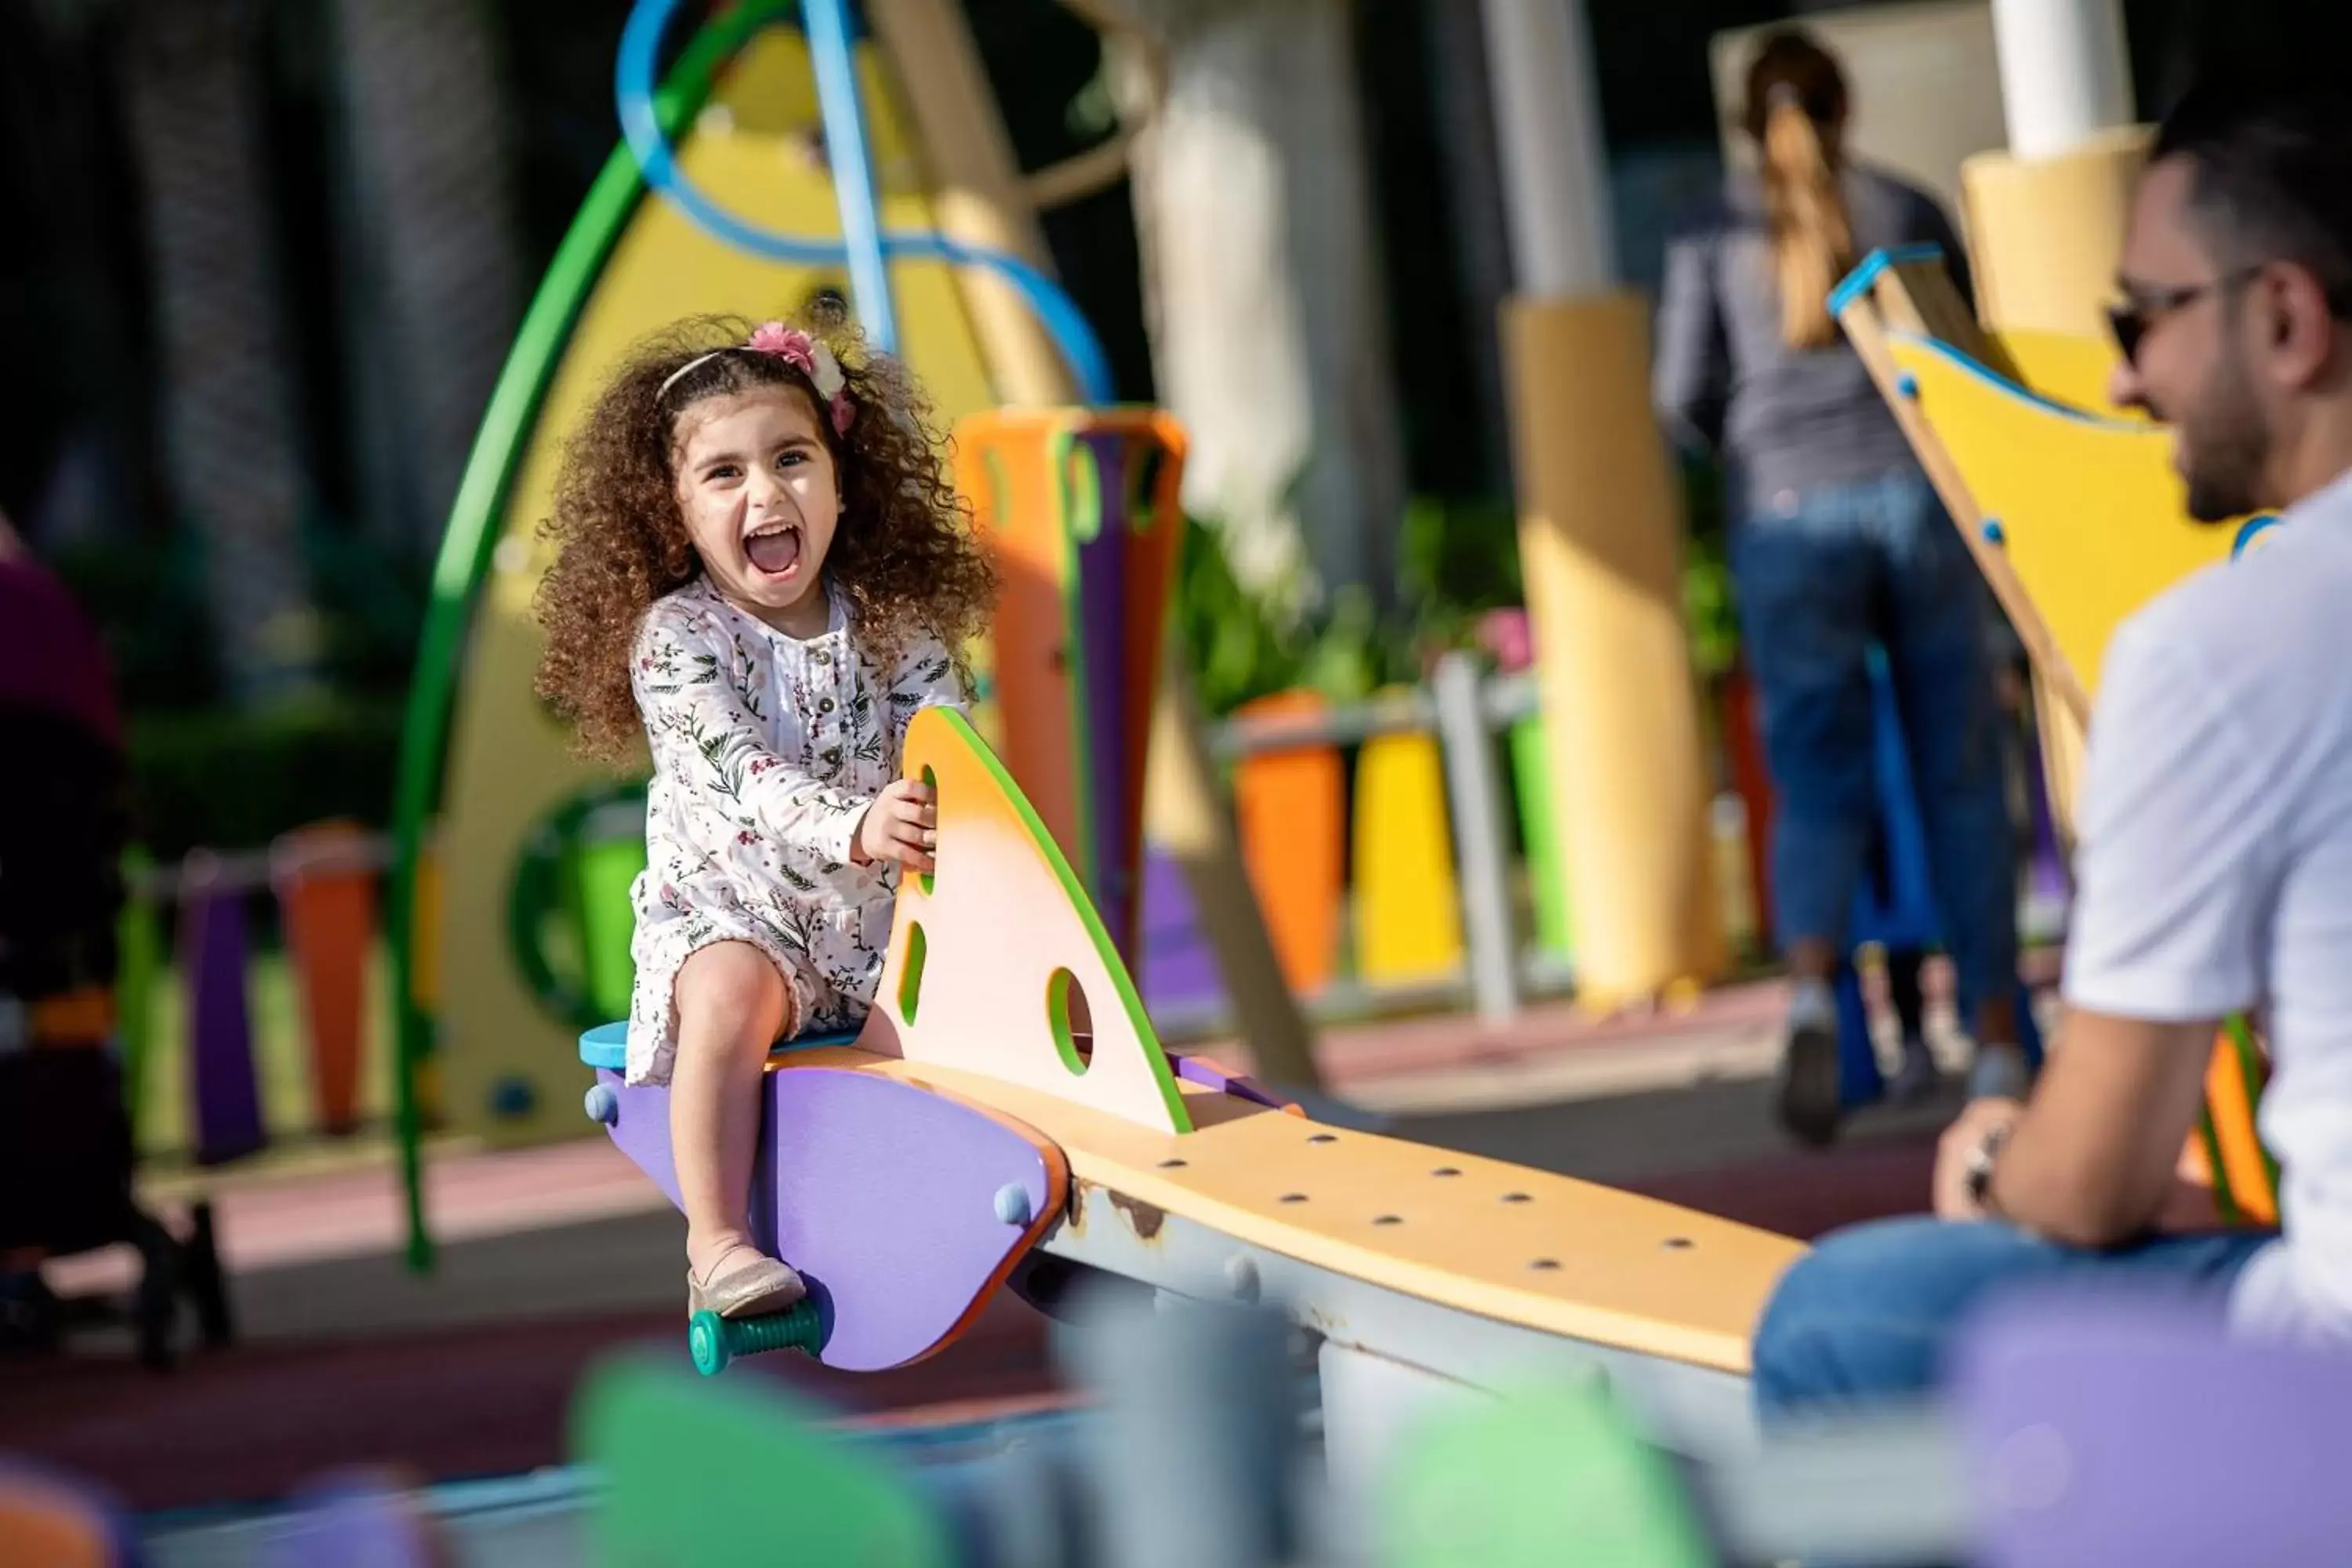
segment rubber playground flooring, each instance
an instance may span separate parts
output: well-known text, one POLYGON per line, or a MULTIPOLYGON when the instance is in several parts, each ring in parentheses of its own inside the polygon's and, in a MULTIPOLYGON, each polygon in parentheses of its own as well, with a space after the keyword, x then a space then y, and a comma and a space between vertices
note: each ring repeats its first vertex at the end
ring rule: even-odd
MULTIPOLYGON (((158 1376, 129 1361, 127 1336, 87 1335, 65 1359, 0 1361, 0 1450, 61 1466, 102 1483, 139 1511, 270 1500, 333 1468, 384 1465, 420 1481, 522 1473, 563 1462, 569 1394, 585 1366, 613 1352, 646 1343, 683 1356, 682 1223, 623 1157, 600 1140, 512 1153, 457 1155, 436 1163, 427 1194, 443 1254, 430 1279, 401 1265, 398 1195, 389 1170, 376 1168, 221 1183, 214 1193, 241 1341, 158 1376)), ((1331 1090, 1402 1136, 1602 1181, 1797 1237, 1925 1206, 1935 1135, 1958 1102, 1865 1112, 1830 1152, 1795 1150, 1771 1125, 1769 1071, 1776 1047, 1780 988, 1762 984, 1713 994, 1691 1014, 1591 1026, 1562 1009, 1537 1009, 1500 1034, 1459 1018, 1328 1032, 1321 1044, 1331 1090)), ((929 1363, 861 1377, 778 1356, 751 1362, 728 1375, 787 1379, 853 1420, 928 1424, 1024 1413, 1060 1400, 1045 1320, 1003 1296, 963 1340, 929 1363)), ((128 1279, 127 1259, 99 1254, 51 1268, 60 1289, 89 1289, 128 1279)))

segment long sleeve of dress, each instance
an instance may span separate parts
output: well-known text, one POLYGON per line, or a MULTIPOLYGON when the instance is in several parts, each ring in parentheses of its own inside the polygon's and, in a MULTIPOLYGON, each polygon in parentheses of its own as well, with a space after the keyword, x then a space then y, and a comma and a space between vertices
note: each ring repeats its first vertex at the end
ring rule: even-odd
POLYGON ((734 640, 698 612, 665 601, 651 609, 637 639, 631 679, 656 767, 688 799, 707 803, 711 808, 683 813, 688 830, 705 852, 723 855, 726 840, 748 832, 803 850, 837 868, 850 864, 854 835, 870 800, 822 783, 779 756, 761 741, 762 702, 777 700, 742 663, 734 640))
POLYGON ((925 707, 941 706, 967 711, 971 699, 961 672, 948 650, 936 639, 926 636, 914 641, 897 663, 886 698, 893 768, 902 764, 906 734, 915 714, 925 707))

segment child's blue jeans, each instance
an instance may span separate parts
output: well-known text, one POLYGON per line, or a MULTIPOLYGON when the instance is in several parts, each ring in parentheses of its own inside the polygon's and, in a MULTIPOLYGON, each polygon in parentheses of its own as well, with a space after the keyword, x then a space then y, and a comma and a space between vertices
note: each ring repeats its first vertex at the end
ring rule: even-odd
POLYGON ((1729 547, 1748 666, 1756 687, 1776 801, 1771 863, 1776 923, 1782 948, 1810 937, 1845 950, 1848 922, 1881 812, 1873 748, 1874 722, 1867 659, 1873 643, 1883 647, 1902 721, 1944 943, 1954 963, 1963 1010, 2016 985, 2016 849, 2005 794, 2004 754, 1988 647, 1988 595, 1972 557, 1924 475, 1909 469, 1870 479, 1783 493, 1776 504, 1738 520, 1729 547))

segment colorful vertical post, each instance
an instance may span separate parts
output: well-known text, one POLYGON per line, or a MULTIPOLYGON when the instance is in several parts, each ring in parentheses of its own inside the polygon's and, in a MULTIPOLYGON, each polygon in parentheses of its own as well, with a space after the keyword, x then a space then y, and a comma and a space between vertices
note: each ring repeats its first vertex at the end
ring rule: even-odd
POLYGON ((189 1044, 189 1076, 194 1112, 196 1160, 203 1164, 219 1164, 257 1152, 266 1144, 247 989, 247 930, 240 895, 224 885, 218 858, 202 850, 191 853, 182 864, 180 961, 185 990, 189 1044))
POLYGON ((1181 513, 1174 501, 1184 451, 1181 429, 1155 410, 999 410, 967 418, 957 430, 957 480, 994 545, 1003 582, 992 649, 999 728, 1006 763, 1093 897, 1117 947, 1135 962, 1140 895, 1143 780, 1181 513))
POLYGON ((310 1049, 314 1111, 319 1131, 331 1136, 347 1135, 358 1127, 365 1040, 367 971, 376 931, 376 875, 364 832, 354 824, 331 822, 284 835, 273 847, 271 871, 310 1049))
POLYGON ((122 870, 125 896, 117 928, 116 1018, 125 1103, 136 1148, 141 1135, 148 1071, 152 1060, 154 997, 163 965, 163 942, 152 894, 143 886, 152 863, 146 852, 133 846, 123 857, 122 870))

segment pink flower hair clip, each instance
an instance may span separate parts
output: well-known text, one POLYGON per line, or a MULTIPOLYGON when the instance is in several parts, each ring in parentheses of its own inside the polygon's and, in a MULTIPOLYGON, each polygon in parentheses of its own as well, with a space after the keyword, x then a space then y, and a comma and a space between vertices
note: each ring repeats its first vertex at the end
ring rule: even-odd
POLYGON ((845 375, 831 349, 803 331, 772 320, 756 328, 745 345, 750 350, 780 358, 802 371, 828 406, 829 416, 836 436, 845 435, 855 417, 856 408, 847 394, 845 375))
POLYGON ((800 369, 827 405, 829 419, 837 437, 845 434, 854 420, 856 409, 847 392, 845 374, 834 353, 803 331, 772 321, 759 326, 745 343, 714 350, 692 359, 667 376, 654 394, 657 405, 672 388, 700 367, 727 353, 747 350, 780 358, 800 369))

